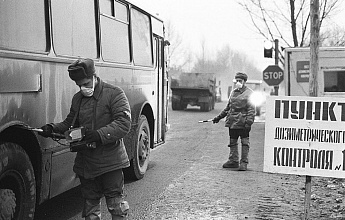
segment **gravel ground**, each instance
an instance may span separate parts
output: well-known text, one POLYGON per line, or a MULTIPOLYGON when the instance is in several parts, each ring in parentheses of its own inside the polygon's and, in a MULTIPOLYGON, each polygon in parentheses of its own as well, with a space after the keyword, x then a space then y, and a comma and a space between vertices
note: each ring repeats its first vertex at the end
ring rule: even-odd
MULTIPOLYGON (((262 172, 263 146, 263 141, 259 138, 252 138, 251 144, 261 147, 251 148, 249 169, 245 172, 240 172, 234 169, 225 169, 221 167, 225 159, 219 159, 219 155, 226 155, 228 149, 221 148, 217 150, 210 144, 206 142, 199 147, 203 151, 203 155, 199 160, 195 161, 189 170, 174 180, 159 196, 151 206, 150 215, 147 219, 227 219, 231 220, 244 219, 266 219, 270 220, 283 219, 291 220, 296 219, 303 219, 304 211, 305 185, 305 176, 266 173, 262 172)), ((341 179, 337 179, 317 177, 312 177, 312 191, 310 211, 310 219, 319 219, 323 220, 336 219, 345 219, 345 205, 343 199, 345 192, 345 184, 341 179)), ((254 129, 253 136, 260 137, 260 132, 264 132, 264 123, 256 123, 254 129)), ((212 132, 217 132, 212 130, 208 133, 210 137, 217 136, 212 132)), ((210 143, 214 140, 209 139, 210 143)))
MULTIPOLYGON (((243 172, 224 170, 219 171, 219 163, 203 161, 205 162, 194 166, 186 173, 169 186, 166 190, 152 206, 155 207, 151 212, 150 218, 155 219, 273 219, 303 219, 304 210, 305 176, 260 173, 250 169, 245 176, 241 173, 243 172)), ((345 219, 345 208, 343 200, 345 190, 343 181, 336 179, 312 177, 312 191, 310 213, 310 219, 345 219)))

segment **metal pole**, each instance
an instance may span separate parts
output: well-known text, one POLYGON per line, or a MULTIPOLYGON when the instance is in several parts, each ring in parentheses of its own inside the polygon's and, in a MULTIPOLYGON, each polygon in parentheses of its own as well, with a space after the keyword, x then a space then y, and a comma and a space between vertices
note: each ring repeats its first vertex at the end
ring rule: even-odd
MULTIPOLYGON (((276 39, 274 40, 275 44, 275 65, 278 66, 279 62, 279 47, 278 43, 279 45, 278 41, 279 43, 278 39, 276 39)), ((277 96, 278 95, 279 85, 275 85, 277 86, 274 86, 274 94, 277 96)))
POLYGON ((275 44, 275 65, 278 65, 279 61, 279 43, 278 39, 276 39, 274 40, 275 44))

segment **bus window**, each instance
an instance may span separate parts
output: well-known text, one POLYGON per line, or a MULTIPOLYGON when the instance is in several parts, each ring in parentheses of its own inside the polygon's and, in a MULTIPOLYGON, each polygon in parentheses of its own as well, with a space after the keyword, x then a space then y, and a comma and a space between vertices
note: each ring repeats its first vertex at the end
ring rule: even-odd
POLYGON ((132 29, 133 51, 133 56, 134 62, 136 65, 147 66, 152 66, 153 64, 152 60, 151 41, 150 25, 150 21, 148 16, 133 8, 131 16, 132 22, 132 29))
POLYGON ((117 2, 114 4, 109 2, 109 0, 101 0, 101 30, 102 52, 102 56, 105 61, 124 63, 129 63, 130 61, 129 31, 128 14, 128 6, 117 2))
POLYGON ((128 22, 128 11, 127 6, 121 3, 115 1, 115 15, 116 19, 120 20, 124 22, 128 22))
POLYGON ((345 71, 325 71, 324 74, 324 92, 345 92, 345 71))
POLYGON ((46 41, 45 20, 44 1, 11 0, 9 1, 0 1, 0 20, 4 22, 0 22, 0 48, 4 48, 24 51, 41 52, 45 52, 47 49, 46 41))
POLYGON ((100 13, 105 15, 114 16, 114 0, 101 0, 99 1, 100 7, 100 13))
POLYGON ((52 16, 53 42, 55 51, 58 55, 77 56, 95 58, 97 57, 96 31, 95 16, 91 16, 95 14, 94 1, 90 0, 51 0, 52 16))

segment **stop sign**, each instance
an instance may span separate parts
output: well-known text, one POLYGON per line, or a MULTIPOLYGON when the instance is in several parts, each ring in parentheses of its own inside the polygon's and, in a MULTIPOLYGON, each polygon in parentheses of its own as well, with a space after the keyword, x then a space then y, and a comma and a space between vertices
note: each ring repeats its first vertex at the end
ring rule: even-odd
POLYGON ((273 86, 278 85, 283 81, 284 75, 283 71, 279 66, 275 65, 269 65, 263 72, 263 79, 268 85, 273 86))

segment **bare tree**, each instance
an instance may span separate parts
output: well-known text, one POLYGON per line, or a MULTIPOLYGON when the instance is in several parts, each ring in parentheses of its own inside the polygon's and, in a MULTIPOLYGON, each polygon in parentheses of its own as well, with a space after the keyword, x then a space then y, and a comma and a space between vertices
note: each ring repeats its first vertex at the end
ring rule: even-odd
POLYGON ((335 28, 324 31, 320 36, 320 40, 322 45, 325 46, 345 46, 345 30, 344 28, 336 27, 335 28))
POLYGON ((197 72, 209 72, 216 73, 217 77, 228 76, 229 80, 233 78, 236 72, 243 71, 247 73, 252 79, 256 79, 258 75, 261 76, 261 71, 256 68, 252 60, 249 60, 248 56, 245 54, 234 50, 228 45, 223 46, 222 48, 216 51, 216 56, 211 59, 206 58, 205 51, 205 44, 202 40, 201 45, 203 52, 197 59, 192 71, 197 72))
MULTIPOLYGON (((253 0, 238 0, 238 2, 248 13, 256 31, 266 39, 273 42, 276 39, 280 39, 286 46, 290 47, 305 46, 309 44, 310 28, 310 7, 309 0, 281 0, 275 1, 253 0)), ((341 2, 338 0, 320 0, 320 28, 322 25, 324 20, 332 16, 336 11, 337 7, 341 2)))
POLYGON ((168 20, 165 24, 165 37, 169 42, 170 44, 168 48, 167 57, 167 62, 168 68, 169 70, 171 66, 173 62, 174 63, 176 64, 178 62, 178 58, 180 53, 183 53, 183 51, 181 51, 182 39, 178 32, 176 30, 174 26, 171 21, 168 20))

